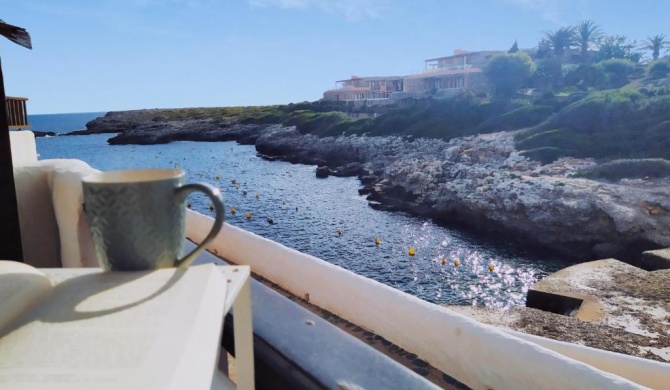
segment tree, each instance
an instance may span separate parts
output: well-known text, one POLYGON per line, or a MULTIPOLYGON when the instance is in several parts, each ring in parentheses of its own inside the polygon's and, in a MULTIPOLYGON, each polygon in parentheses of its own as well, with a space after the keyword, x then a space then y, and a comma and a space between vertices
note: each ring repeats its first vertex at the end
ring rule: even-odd
POLYGON ((508 51, 508 53, 513 54, 513 53, 517 53, 519 50, 517 40, 515 39, 514 43, 508 51))
POLYGON ((600 61, 617 58, 622 59, 626 59, 636 63, 640 60, 641 56, 639 52, 635 51, 636 43, 635 41, 629 41, 626 36, 609 36, 604 39, 601 44, 597 56, 597 61, 600 61))
POLYGON ((528 54, 521 52, 510 54, 502 54, 491 59, 485 66, 483 72, 485 76, 493 88, 496 96, 501 97, 506 97, 510 96, 528 80, 535 70, 535 64, 528 54))
POLYGON ((588 50, 595 47, 603 36, 599 26, 595 24, 592 20, 582 20, 577 25, 575 29, 577 43, 580 49, 582 62, 587 64, 588 60, 588 50))
POLYGON ((639 48, 643 50, 648 50, 652 51, 652 59, 657 60, 660 54, 660 50, 667 47, 670 43, 670 41, 665 41, 666 35, 664 34, 659 34, 651 37, 647 37, 647 39, 642 42, 643 45, 639 48))
POLYGON ((554 52, 555 56, 560 57, 564 54, 565 50, 566 50, 576 45, 576 35, 574 27, 563 27, 553 31, 546 31, 543 33, 546 40, 554 52))

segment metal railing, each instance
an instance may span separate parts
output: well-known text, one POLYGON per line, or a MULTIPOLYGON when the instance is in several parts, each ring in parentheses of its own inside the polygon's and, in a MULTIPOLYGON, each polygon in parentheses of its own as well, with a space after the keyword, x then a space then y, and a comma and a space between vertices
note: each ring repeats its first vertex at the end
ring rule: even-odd
POLYGON ((28 115, 26 107, 26 102, 29 98, 19 97, 11 97, 7 96, 5 99, 5 104, 7 113, 8 125, 9 129, 28 129, 31 127, 28 123, 28 115))

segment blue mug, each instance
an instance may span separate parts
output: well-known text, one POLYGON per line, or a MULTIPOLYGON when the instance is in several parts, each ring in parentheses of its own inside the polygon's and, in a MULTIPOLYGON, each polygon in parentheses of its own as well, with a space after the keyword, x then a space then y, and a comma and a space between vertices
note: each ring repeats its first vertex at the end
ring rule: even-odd
POLYGON ((161 169, 143 169, 102 172, 87 176, 82 180, 84 199, 84 207, 92 236, 98 261, 104 270, 131 271, 175 267, 187 267, 212 239, 219 233, 224 221, 224 205, 222 195, 218 188, 204 183, 184 184, 185 173, 181 170, 161 169), (185 235, 186 196, 195 191, 203 192, 209 197, 216 211, 215 222, 209 234, 193 251, 181 257, 185 235))

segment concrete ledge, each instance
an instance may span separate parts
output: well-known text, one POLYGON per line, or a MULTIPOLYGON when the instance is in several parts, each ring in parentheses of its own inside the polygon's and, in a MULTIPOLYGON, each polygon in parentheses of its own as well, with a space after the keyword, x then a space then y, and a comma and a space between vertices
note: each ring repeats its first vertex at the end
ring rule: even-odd
MULTIPOLYGON (((226 225, 207 249, 239 264, 250 265, 254 272, 278 284, 295 295, 309 297, 310 302, 362 327, 366 328, 405 349, 415 353, 438 369, 474 389, 555 389, 558 382, 564 388, 594 388, 625 389, 642 388, 638 384, 611 373, 605 372, 530 342, 511 335, 372 280, 368 279, 309 255, 302 253, 233 226, 226 225)), ((187 236, 196 242, 201 241, 207 234, 213 222, 212 218, 189 210, 187 214, 187 236)))
POLYGON ((640 267, 648 271, 651 271, 663 269, 670 269, 670 248, 663 249, 653 250, 643 252, 640 261, 640 267))

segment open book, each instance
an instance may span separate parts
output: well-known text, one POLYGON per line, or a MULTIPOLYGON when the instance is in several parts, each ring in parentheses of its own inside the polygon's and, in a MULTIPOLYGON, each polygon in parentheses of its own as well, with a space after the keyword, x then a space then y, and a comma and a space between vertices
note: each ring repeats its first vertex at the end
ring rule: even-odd
POLYGON ((214 371, 224 315, 226 280, 213 264, 208 264, 182 269, 166 269, 142 272, 104 272, 94 269, 54 269, 41 271, 21 263, 0 260, 0 389, 209 389, 214 371))

